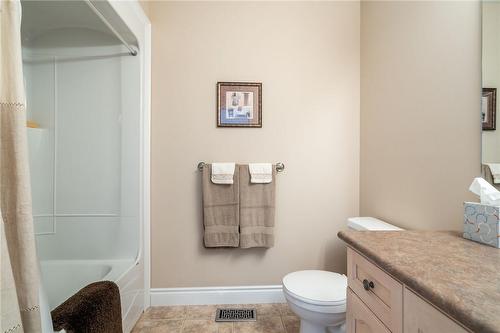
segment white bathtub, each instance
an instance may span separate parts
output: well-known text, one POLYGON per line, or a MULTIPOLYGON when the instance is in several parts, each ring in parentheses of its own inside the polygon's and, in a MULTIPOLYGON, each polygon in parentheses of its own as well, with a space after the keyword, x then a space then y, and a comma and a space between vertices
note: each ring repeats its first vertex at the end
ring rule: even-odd
POLYGON ((52 310, 78 291, 85 286, 93 282, 104 280, 114 281, 119 286, 122 310, 122 315, 124 332, 129 332, 139 317, 142 311, 144 302, 143 279, 140 268, 140 264, 131 259, 121 259, 117 260, 46 260, 40 261, 42 280, 43 284, 50 308, 52 310))

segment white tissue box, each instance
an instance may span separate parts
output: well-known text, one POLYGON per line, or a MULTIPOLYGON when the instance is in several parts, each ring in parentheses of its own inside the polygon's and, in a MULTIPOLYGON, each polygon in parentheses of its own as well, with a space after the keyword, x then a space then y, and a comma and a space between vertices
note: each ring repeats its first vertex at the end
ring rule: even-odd
POLYGON ((500 206, 494 206, 471 202, 464 202, 464 230, 463 237, 471 240, 489 245, 500 249, 500 206))

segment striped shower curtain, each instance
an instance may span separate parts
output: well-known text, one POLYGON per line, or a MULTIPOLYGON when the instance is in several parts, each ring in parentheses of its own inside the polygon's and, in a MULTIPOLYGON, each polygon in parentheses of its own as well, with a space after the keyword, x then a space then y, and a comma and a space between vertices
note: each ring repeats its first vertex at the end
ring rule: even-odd
POLYGON ((29 333, 41 332, 41 325, 39 299, 39 276, 35 245, 28 160, 25 97, 23 80, 20 30, 21 26, 21 5, 19 0, 0 0, 0 58, 0 191, 1 213, 1 261, 0 292, 1 296, 0 313, 0 327, 2 333, 24 332, 29 333))

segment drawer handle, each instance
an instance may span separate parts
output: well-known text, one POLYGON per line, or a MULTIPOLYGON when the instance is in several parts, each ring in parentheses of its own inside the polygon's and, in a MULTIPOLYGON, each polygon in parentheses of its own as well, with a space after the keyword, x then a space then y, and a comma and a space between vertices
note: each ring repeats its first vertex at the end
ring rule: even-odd
POLYGON ((363 282, 363 286, 366 291, 370 291, 369 290, 374 288, 375 287, 373 281, 369 281, 366 279, 364 279, 363 282))

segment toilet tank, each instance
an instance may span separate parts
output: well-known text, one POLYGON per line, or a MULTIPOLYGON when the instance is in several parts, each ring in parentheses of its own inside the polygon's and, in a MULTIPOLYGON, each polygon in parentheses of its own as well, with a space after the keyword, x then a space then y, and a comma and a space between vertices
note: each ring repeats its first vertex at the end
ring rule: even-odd
POLYGON ((348 228, 354 230, 377 231, 390 231, 405 230, 398 227, 385 222, 376 218, 370 217, 352 217, 348 219, 348 228))

